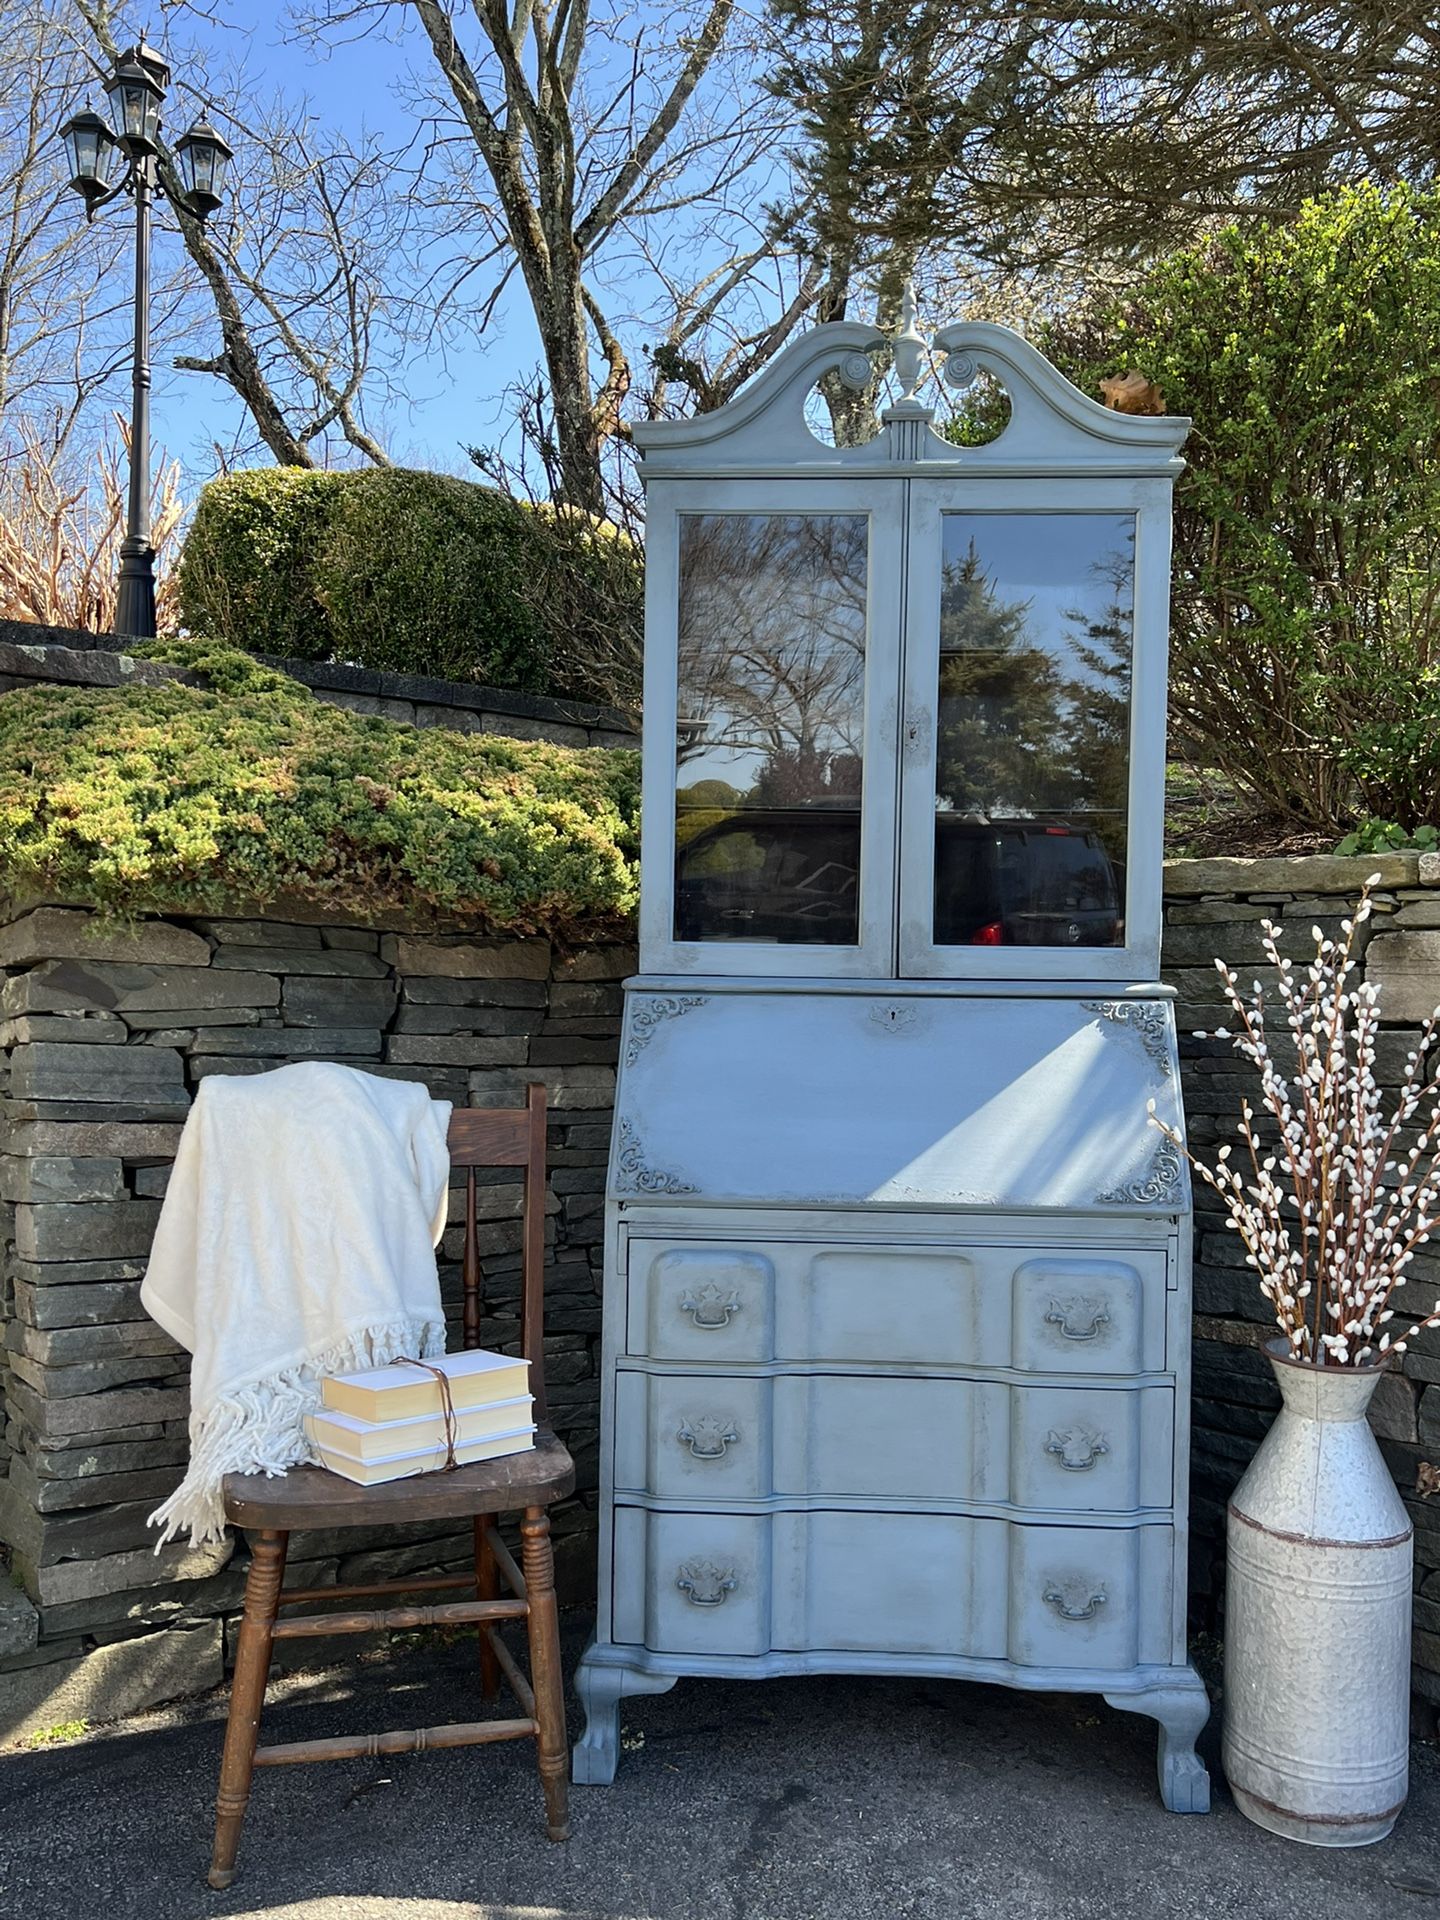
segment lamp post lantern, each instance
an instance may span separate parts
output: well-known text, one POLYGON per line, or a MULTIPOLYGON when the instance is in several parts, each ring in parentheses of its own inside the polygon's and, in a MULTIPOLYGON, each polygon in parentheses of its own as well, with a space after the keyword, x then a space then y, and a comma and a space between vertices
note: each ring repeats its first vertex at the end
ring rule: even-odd
POLYGON ((135 205, 134 332, 129 481, 126 528, 121 546, 114 633, 139 637, 155 636, 154 552, 150 524, 150 250, 153 197, 158 191, 180 210, 201 222, 219 207, 232 149, 203 117, 174 145, 182 182, 168 175, 160 142, 161 109, 170 85, 170 67, 155 50, 141 42, 121 55, 104 83, 114 129, 89 108, 73 115, 58 131, 70 153, 71 185, 84 199, 88 219, 123 193, 130 193, 135 205))

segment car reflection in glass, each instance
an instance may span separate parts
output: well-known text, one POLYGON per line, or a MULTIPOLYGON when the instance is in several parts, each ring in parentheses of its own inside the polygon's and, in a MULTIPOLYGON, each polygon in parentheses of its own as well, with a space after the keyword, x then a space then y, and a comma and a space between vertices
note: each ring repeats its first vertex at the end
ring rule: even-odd
MULTIPOLYGON (((744 810, 702 828, 677 850, 675 936, 682 941, 747 941, 793 944, 854 945, 858 939, 859 815, 847 809, 744 810)), ((1123 878, 1095 830, 1055 820, 978 821, 941 814, 936 820, 935 945, 1090 947, 1123 944, 1123 878)))

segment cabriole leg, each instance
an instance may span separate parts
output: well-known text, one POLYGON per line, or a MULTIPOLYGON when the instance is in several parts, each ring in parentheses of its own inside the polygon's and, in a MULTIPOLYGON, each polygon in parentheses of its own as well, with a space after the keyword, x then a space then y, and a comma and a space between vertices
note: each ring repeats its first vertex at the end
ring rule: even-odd
POLYGON ((1209 1719, 1210 1705, 1203 1683, 1191 1668, 1177 1672, 1174 1679, 1139 1692, 1106 1694, 1104 1698, 1111 1707, 1152 1717, 1159 1723, 1158 1770, 1161 1797, 1167 1809, 1176 1813, 1207 1813, 1210 1807, 1210 1782, 1207 1770, 1195 1750, 1195 1742, 1209 1719))
POLYGON ((612 1784, 619 1758, 619 1709, 623 1696, 664 1693, 674 1687, 677 1676, 653 1673, 591 1661, 587 1653, 576 1675, 576 1686, 587 1716, 585 1732, 574 1749, 572 1777, 576 1784, 605 1785, 612 1784))

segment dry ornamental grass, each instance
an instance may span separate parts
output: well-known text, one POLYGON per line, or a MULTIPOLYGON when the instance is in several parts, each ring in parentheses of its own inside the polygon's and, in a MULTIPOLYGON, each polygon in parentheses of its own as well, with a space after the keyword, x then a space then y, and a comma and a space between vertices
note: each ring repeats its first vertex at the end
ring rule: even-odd
MULTIPOLYGON (((129 433, 125 421, 117 414, 118 439, 105 442, 96 450, 93 469, 87 472, 48 449, 32 422, 17 425, 8 459, 0 467, 0 618, 104 633, 110 631, 114 614, 120 547, 125 530, 129 433)), ((157 555, 157 621, 161 632, 175 627, 175 596, 169 566, 185 511, 180 492, 180 465, 161 459, 151 487, 152 544, 157 555)))

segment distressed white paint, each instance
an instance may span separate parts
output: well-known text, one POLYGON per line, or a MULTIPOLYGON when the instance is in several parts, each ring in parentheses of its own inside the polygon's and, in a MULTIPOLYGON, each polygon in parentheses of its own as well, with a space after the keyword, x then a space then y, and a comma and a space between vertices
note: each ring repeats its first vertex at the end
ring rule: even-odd
POLYGON ((1387 1836, 1407 1795, 1413 1534, 1409 1519, 1365 1416, 1379 1372, 1304 1366, 1271 1356, 1285 1404, 1230 1502, 1227 1541, 1224 1767, 1238 1806, 1261 1827, 1313 1845, 1339 1847, 1368 1845, 1387 1836))
POLYGON ((845 322, 797 340, 729 406, 693 421, 637 426, 649 495, 642 975, 629 985, 608 1194, 598 1629, 578 1676, 589 1724, 575 1755, 575 1779, 600 1784, 614 1776, 620 1701, 697 1673, 740 1679, 799 1672, 910 1673, 1091 1693, 1158 1722, 1161 1794, 1180 1812, 1208 1806, 1208 1779, 1193 1747, 1209 1708, 1185 1644, 1186 1464, 1189 1437, 1190 1197, 1184 1165, 1147 1123, 1146 1104, 1179 1125, 1178 1064, 1170 997, 1157 985, 1170 493, 1187 422, 1119 416, 1078 393, 1017 335, 972 322, 936 334, 936 355, 994 372, 1011 397, 1010 425, 990 446, 959 450, 939 436, 921 399, 902 399, 870 445, 836 450, 810 434, 804 403, 822 373, 861 379, 879 334, 845 322), (940 514, 952 511, 1134 512, 1137 523, 1126 942, 1120 949, 935 949, 929 935, 938 615, 940 514), (673 940, 677 559, 685 512, 865 512, 870 518, 860 936, 852 949, 673 940))

